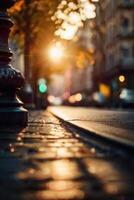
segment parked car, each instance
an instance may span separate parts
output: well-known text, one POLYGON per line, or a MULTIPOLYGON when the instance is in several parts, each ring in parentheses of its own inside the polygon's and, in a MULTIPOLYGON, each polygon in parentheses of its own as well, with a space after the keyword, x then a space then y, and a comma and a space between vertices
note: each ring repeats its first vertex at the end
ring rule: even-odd
POLYGON ((123 88, 120 93, 119 98, 119 103, 120 107, 125 107, 123 108, 127 107, 126 108, 130 107, 134 108, 134 90, 132 89, 123 88))

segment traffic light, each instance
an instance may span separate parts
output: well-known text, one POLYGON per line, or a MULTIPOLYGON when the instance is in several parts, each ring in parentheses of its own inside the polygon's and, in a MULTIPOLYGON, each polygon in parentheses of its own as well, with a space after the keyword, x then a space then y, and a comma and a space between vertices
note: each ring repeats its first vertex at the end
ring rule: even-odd
POLYGON ((38 89, 41 94, 43 94, 47 92, 47 88, 46 81, 45 79, 39 79, 38 82, 38 89))

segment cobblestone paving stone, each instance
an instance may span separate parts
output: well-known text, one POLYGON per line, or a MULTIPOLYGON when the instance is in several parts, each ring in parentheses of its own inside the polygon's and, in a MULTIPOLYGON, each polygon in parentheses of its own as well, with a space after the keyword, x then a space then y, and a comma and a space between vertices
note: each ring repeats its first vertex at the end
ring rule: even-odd
POLYGON ((116 199, 123 200, 130 200, 134 199, 134 165, 126 158, 121 158, 116 155, 112 155, 108 150, 103 150, 99 149, 93 144, 86 141, 76 132, 65 128, 62 122, 47 112, 36 111, 30 112, 28 127, 22 130, 7 128, 0 129, 0 200, 43 200, 47 199, 51 200, 72 199, 82 199, 91 200, 95 199, 104 200, 116 199))

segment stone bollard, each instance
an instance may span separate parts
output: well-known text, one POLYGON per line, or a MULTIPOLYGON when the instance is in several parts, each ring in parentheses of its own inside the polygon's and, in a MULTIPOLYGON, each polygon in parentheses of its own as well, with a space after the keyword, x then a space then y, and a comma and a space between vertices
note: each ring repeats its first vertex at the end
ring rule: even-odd
POLYGON ((10 27, 11 28, 13 24, 6 11, 9 8, 14 4, 14 0, 0 0, 0 126, 10 125, 17 126, 26 126, 27 124, 28 118, 28 114, 27 110, 23 108, 23 104, 18 98, 16 94, 17 90, 21 88, 23 86, 24 82, 24 78, 19 71, 18 71, 12 67, 10 63, 12 55, 12 53, 8 45, 8 39, 10 31, 10 27))

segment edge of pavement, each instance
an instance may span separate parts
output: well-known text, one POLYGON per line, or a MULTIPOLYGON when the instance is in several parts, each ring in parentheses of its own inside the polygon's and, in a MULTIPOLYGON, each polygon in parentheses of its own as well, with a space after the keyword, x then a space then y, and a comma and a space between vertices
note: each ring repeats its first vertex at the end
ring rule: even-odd
MULTIPOLYGON (((56 111, 58 110, 51 107, 50 108, 49 106, 48 111, 60 120, 74 128, 78 131, 86 133, 89 136, 90 133, 90 136, 101 140, 105 140, 105 141, 117 146, 125 147, 127 150, 131 150, 134 149, 134 141, 130 138, 122 137, 122 138, 115 134, 108 134, 107 131, 109 129, 111 128, 112 131, 119 131, 119 128, 114 127, 114 128, 107 125, 99 124, 95 122, 80 121, 76 120, 73 121, 65 119, 65 117, 60 115, 61 114, 56 111), (99 126, 104 127, 102 128, 106 129, 106 130, 100 131, 99 126), (92 127, 97 124, 98 128, 98 129, 92 127), (89 124, 90 122, 90 126, 89 124)), ((122 130, 123 132, 123 129, 122 130)))

